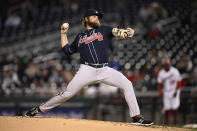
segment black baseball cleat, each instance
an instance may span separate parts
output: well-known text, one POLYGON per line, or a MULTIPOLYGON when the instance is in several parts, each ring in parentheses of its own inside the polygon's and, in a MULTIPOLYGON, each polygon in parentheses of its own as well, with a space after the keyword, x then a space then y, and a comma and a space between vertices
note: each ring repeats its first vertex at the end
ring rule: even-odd
POLYGON ((134 125, 146 126, 150 126, 154 124, 152 121, 146 120, 141 116, 137 117, 139 118, 133 118, 133 121, 130 123, 134 125))
POLYGON ((39 113, 41 113, 41 109, 40 111, 39 107, 35 107, 30 110, 28 111, 27 112, 25 115, 26 116, 32 117, 39 113))

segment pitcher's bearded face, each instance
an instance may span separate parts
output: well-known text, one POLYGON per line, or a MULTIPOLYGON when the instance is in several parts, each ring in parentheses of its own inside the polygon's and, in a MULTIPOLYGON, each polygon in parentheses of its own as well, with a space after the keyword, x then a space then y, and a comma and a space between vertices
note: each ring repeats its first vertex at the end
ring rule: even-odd
POLYGON ((100 22, 98 21, 99 22, 94 21, 96 22, 89 22, 87 23, 90 27, 97 28, 100 26, 100 22))
POLYGON ((93 28, 98 28, 100 26, 100 22, 99 21, 98 16, 94 15, 93 16, 89 16, 86 20, 88 21, 86 21, 88 26, 92 27, 93 28))

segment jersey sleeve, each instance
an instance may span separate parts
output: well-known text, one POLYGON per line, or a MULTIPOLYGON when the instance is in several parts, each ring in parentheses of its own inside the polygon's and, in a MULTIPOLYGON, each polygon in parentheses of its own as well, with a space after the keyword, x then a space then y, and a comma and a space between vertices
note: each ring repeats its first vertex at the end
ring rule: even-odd
POLYGON ((158 74, 157 81, 158 83, 162 83, 163 79, 162 81, 162 76, 160 71, 158 74))
POLYGON ((177 69, 177 81, 181 81, 182 79, 182 77, 179 71, 177 69))
POLYGON ((104 26, 105 31, 108 36, 113 37, 113 36, 112 32, 113 28, 112 26, 104 26))
POLYGON ((75 40, 70 44, 65 45, 62 49, 63 49, 64 53, 68 56, 73 54, 77 52, 78 50, 78 46, 79 36, 78 34, 75 38, 75 40))

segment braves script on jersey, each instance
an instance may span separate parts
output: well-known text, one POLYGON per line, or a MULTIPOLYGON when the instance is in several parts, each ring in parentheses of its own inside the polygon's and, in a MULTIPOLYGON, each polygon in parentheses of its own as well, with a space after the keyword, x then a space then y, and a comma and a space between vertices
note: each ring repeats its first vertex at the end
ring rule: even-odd
POLYGON ((77 35, 73 43, 69 45, 66 45, 63 49, 66 55, 70 55, 78 51, 80 54, 80 63, 82 63, 84 64, 85 62, 90 63, 107 63, 108 61, 109 54, 108 52, 109 48, 109 44, 113 36, 112 34, 112 30, 113 28, 109 26, 100 26, 99 28, 87 30, 77 35))

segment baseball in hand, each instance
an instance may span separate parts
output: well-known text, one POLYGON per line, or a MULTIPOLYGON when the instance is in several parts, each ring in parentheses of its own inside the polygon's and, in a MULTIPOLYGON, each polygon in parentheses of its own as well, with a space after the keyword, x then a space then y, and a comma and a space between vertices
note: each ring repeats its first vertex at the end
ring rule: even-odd
POLYGON ((68 29, 69 28, 69 24, 67 23, 65 23, 61 26, 64 28, 68 29))

